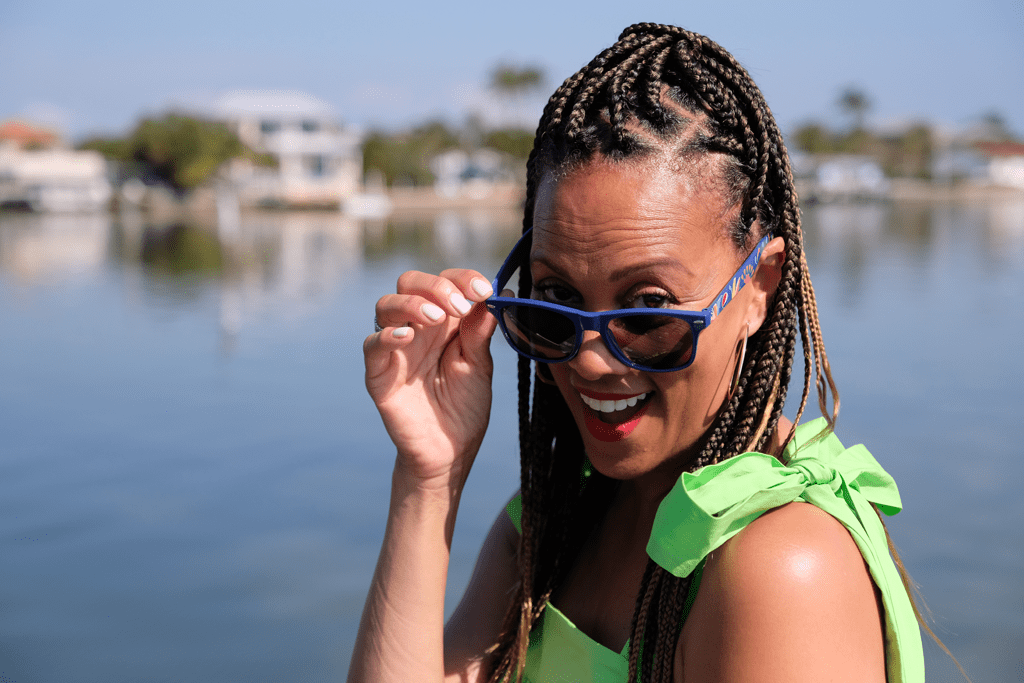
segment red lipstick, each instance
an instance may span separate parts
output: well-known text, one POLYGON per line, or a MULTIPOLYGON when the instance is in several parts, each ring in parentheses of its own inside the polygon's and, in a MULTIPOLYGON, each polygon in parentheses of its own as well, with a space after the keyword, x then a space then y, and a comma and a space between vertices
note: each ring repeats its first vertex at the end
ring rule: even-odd
POLYGON ((584 421, 588 430, 595 439, 604 442, 615 442, 626 438, 636 428, 647 409, 647 404, 627 421, 619 424, 612 424, 604 422, 597 417, 597 413, 588 407, 584 406, 584 421))
MULTIPOLYGON (((607 422, 601 418, 601 414, 584 404, 583 408, 584 424, 592 436, 599 441, 606 442, 615 442, 626 438, 636 428, 647 409, 647 404, 644 405, 626 420, 617 424, 607 422)), ((630 394, 601 392, 597 392, 574 387, 574 389, 582 395, 592 400, 611 401, 626 400, 647 392, 641 392, 630 394)))

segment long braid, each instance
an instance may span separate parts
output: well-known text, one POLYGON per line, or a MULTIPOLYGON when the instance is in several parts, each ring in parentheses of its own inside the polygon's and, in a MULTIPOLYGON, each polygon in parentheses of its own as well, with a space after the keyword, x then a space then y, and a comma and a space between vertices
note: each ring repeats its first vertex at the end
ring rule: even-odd
MULTIPOLYGON (((747 357, 735 391, 720 412, 690 466, 694 468, 719 461, 750 448, 768 450, 780 418, 792 370, 797 332, 803 343, 805 367, 801 414, 809 396, 812 372, 823 413, 827 391, 833 393, 833 422, 839 403, 825 353, 813 293, 804 258, 797 198, 785 147, 767 104, 743 67, 713 41, 680 28, 656 24, 638 24, 624 30, 617 42, 560 85, 545 107, 527 165, 527 185, 523 230, 532 226, 537 190, 546 173, 567 172, 597 156, 615 160, 667 151, 682 160, 713 156, 741 213, 730 232, 738 251, 745 251, 768 230, 785 240, 785 256, 781 278, 764 325, 748 339, 747 357)), ((534 380, 531 364, 519 361, 519 399, 522 513, 518 560, 521 580, 495 648, 492 681, 518 680, 522 675, 530 633, 551 595, 567 574, 587 533, 600 521, 616 484, 596 472, 581 486, 578 475, 586 459, 578 431, 558 390, 534 380)), ((676 577, 649 560, 639 589, 632 622, 629 655, 630 681, 671 681, 675 648, 691 577, 676 577)), ((532 285, 528 268, 520 268, 519 296, 530 296, 532 285)))

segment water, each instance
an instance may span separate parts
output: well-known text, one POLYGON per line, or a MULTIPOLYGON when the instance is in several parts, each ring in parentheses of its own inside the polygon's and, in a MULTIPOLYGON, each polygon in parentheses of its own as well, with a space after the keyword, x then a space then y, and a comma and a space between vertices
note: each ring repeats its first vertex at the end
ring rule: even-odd
MULTIPOLYGON (((361 342, 372 329, 372 305, 404 269, 469 265, 491 276, 518 233, 518 217, 504 214, 446 214, 386 223, 354 221, 336 213, 244 215, 240 231, 221 240, 195 227, 148 226, 139 216, 53 217, 0 214, 0 682, 343 680, 363 601, 383 532, 393 452, 362 384, 361 342)), ((1024 201, 993 204, 820 206, 805 211, 808 250, 829 355, 842 396, 841 439, 866 444, 899 482, 907 509, 889 527, 934 614, 936 630, 978 682, 1018 680, 1024 671, 1024 503, 1016 491, 1023 478, 1024 365, 1016 347, 1024 325, 1024 201)), ((448 606, 458 597, 485 531, 516 483, 514 357, 497 344, 493 422, 462 501, 453 554, 448 606)), ((930 681, 956 680, 952 664, 926 643, 930 681)))

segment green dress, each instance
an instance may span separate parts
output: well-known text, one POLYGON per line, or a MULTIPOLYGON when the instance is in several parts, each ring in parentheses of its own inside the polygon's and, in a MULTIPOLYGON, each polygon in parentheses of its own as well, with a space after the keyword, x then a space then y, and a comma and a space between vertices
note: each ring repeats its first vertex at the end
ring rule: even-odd
MULTIPOLYGON (((827 424, 822 418, 799 426, 783 457, 785 465, 772 456, 752 451, 681 476, 659 507, 647 548, 648 555, 663 568, 681 578, 694 572, 687 608, 695 597, 705 557, 765 512, 790 502, 807 501, 833 516, 847 528, 864 557, 884 604, 887 679, 889 683, 917 683, 925 681, 921 636, 911 603, 888 551, 883 527, 871 504, 890 517, 902 508, 896 484, 861 444, 846 450, 834 434, 814 440, 827 424)), ((531 635, 524 680, 536 683, 623 683, 628 675, 627 647, 616 653, 582 634, 555 606, 549 604, 531 635)), ((518 496, 508 505, 509 514, 518 529, 521 503, 518 496)))

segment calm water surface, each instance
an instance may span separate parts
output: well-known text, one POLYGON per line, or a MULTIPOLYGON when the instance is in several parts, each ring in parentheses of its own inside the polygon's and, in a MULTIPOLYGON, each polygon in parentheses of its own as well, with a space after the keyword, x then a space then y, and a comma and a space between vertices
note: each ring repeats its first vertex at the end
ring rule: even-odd
MULTIPOLYGON (((329 213, 248 215, 229 237, 188 226, 147 225, 139 216, 55 217, 0 214, 0 682, 343 680, 361 608, 383 532, 393 452, 362 385, 361 341, 372 329, 373 303, 404 270, 467 265, 492 275, 519 232, 515 215, 445 214, 407 221, 360 222, 329 213)), ((830 360, 843 398, 839 435, 848 445, 863 441, 899 482, 906 508, 889 527, 933 613, 935 629, 978 682, 1020 680, 1024 673, 1024 503, 1018 492, 1024 477, 1024 365, 1018 348, 1024 324, 1024 201, 997 204, 817 206, 805 210, 808 250, 830 360)), ((518 480, 513 353, 496 343, 495 401, 490 430, 463 498, 450 573, 450 608, 465 584, 483 534, 518 480)), ((926 642, 930 681, 956 680, 952 664, 926 642)))

